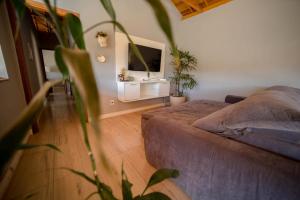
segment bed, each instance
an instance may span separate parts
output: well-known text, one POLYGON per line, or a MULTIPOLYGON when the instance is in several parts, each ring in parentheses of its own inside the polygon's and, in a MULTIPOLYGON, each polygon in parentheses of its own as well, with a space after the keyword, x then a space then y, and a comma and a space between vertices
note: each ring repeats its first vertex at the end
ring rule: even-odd
MULTIPOLYGON (((280 200, 287 199, 292 200, 300 199, 300 136, 297 127, 292 130, 294 144, 288 143, 292 140, 282 141, 282 134, 285 138, 289 130, 279 130, 279 135, 271 142, 269 129, 258 129, 252 134, 226 134, 227 128, 225 132, 213 132, 205 130, 195 126, 195 122, 200 119, 204 119, 223 109, 228 109, 231 104, 221 102, 205 100, 199 100, 190 102, 174 107, 169 107, 147 112, 142 115, 142 131, 144 138, 146 158, 150 164, 157 168, 175 168, 179 170, 181 175, 175 181, 193 200, 243 200, 264 199, 280 200), (260 132, 261 130, 265 130, 265 135, 260 132)), ((273 87, 273 90, 280 91, 289 92, 291 88, 273 87)), ((299 118, 293 118, 294 122, 299 124, 299 118)), ((241 129, 241 128, 233 130, 245 130, 249 131, 249 127, 241 129)), ((298 94, 299 90, 295 93, 293 88, 293 94, 298 94)), ((297 115, 299 110, 295 110, 297 115)))

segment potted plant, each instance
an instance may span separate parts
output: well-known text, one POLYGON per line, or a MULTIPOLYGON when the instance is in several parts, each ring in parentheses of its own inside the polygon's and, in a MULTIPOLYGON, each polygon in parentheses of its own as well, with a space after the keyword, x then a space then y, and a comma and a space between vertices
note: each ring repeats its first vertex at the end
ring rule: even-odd
POLYGON ((179 62, 177 61, 173 51, 169 54, 173 57, 173 61, 171 63, 174 67, 173 76, 170 77, 171 81, 171 82, 174 86, 175 91, 170 97, 170 101, 171 105, 177 105, 186 101, 186 97, 184 95, 184 91, 190 89, 190 90, 197 86, 197 82, 193 77, 193 76, 189 74, 191 71, 195 71, 197 68, 197 60, 195 56, 191 55, 189 51, 184 51, 177 48, 179 56, 179 62))
POLYGON ((102 32, 97 32, 96 37, 101 48, 102 47, 107 47, 107 39, 108 41, 107 33, 100 31, 102 32))

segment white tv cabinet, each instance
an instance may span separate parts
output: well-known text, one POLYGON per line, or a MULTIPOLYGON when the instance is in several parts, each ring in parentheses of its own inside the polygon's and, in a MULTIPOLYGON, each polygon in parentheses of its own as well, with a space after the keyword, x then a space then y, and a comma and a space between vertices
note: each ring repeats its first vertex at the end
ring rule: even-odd
POLYGON ((170 82, 165 80, 149 80, 145 81, 138 81, 122 82, 118 82, 118 99, 123 102, 128 102, 156 98, 169 96, 170 86, 170 82))

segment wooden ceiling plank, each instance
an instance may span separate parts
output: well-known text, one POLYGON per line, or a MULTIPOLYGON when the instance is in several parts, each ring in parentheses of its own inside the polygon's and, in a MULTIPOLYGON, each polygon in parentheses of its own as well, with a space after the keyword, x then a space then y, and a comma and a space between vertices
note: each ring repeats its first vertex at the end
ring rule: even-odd
POLYGON ((202 11, 198 12, 194 12, 190 14, 184 16, 183 15, 181 19, 184 20, 185 20, 192 17, 197 15, 203 12, 200 12, 202 11))
MULTIPOLYGON (((32 0, 26 0, 26 4, 29 8, 34 9, 41 12, 46 13, 48 12, 46 5, 43 3, 32 0)), ((57 8, 56 10, 58 15, 60 16, 64 16, 68 13, 71 13, 79 17, 79 13, 72 11, 60 8, 57 8)))
POLYGON ((182 4, 184 4, 182 1, 178 0, 172 0, 172 1, 176 8, 182 16, 182 12, 183 8, 182 10, 182 4))
POLYGON ((213 3, 214 4, 209 4, 208 6, 203 9, 204 12, 212 9, 222 5, 231 1, 233 0, 220 0, 213 3))
POLYGON ((183 20, 187 19, 194 16, 207 11, 217 7, 224 4, 229 2, 233 0, 218 0, 218 1, 216 0, 216 1, 212 3, 208 3, 208 6, 207 6, 203 8, 202 9, 201 11, 197 11, 188 15, 183 16, 182 19, 183 20))
POLYGON ((193 8, 197 11, 201 11, 203 9, 199 6, 199 2, 196 0, 181 0, 188 5, 193 8))

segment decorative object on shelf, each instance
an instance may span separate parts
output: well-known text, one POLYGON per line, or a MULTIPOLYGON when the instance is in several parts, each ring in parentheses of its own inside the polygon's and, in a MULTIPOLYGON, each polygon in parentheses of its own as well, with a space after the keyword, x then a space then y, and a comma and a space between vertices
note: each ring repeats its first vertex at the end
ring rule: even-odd
POLYGON ((97 61, 101 63, 104 63, 106 60, 105 56, 103 55, 97 55, 97 61))
POLYGON ((184 95, 184 90, 192 89, 197 86, 197 82, 189 72, 194 71, 197 69, 197 60, 195 56, 191 55, 189 51, 185 51, 177 49, 179 53, 179 57, 180 63, 178 67, 175 62, 175 58, 172 50, 170 54, 173 58, 174 59, 171 63, 174 67, 173 76, 169 77, 171 78, 171 82, 174 86, 175 88, 175 92, 174 94, 170 96, 170 101, 171 105, 177 105, 186 101, 186 97, 184 95))
POLYGON ((96 37, 101 48, 102 47, 107 47, 107 43, 108 39, 107 33, 100 31, 102 32, 97 32, 96 37))
POLYGON ((125 81, 125 79, 124 74, 121 73, 118 75, 119 81, 125 81))
POLYGON ((123 68, 122 67, 120 74, 118 74, 119 81, 133 81, 134 79, 134 77, 128 76, 128 74, 127 69, 123 68))

